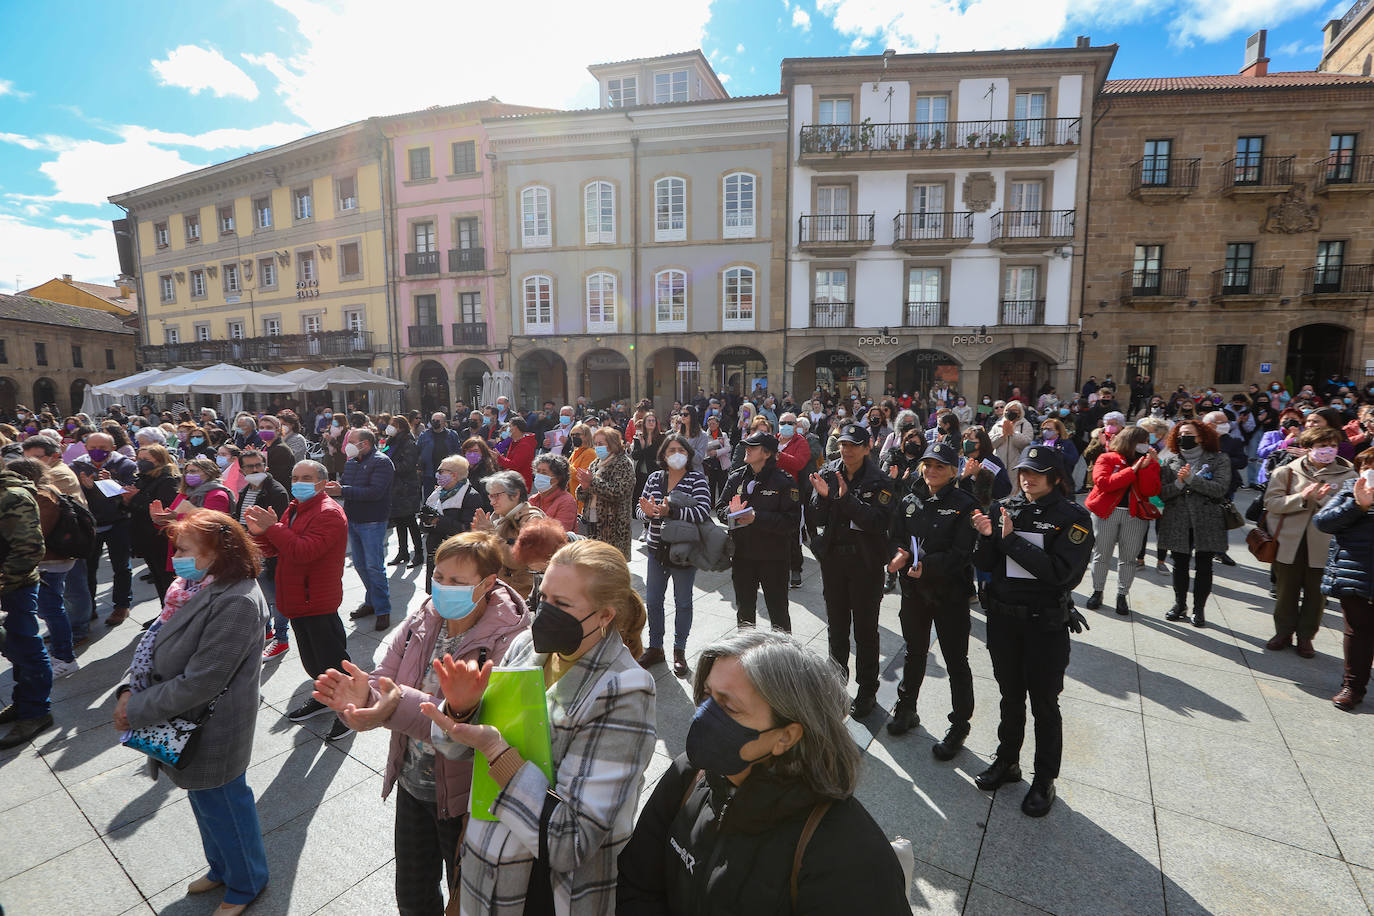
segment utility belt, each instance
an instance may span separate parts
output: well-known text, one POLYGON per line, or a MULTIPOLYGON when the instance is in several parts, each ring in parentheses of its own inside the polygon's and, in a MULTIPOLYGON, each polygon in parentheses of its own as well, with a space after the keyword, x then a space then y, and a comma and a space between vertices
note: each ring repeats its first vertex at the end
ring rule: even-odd
POLYGON ((990 613, 1000 614, 1050 630, 1057 629, 1068 624, 1070 612, 1074 606, 1067 596, 1060 596, 1054 605, 1023 605, 1004 602, 987 595, 984 599, 983 606, 990 613))

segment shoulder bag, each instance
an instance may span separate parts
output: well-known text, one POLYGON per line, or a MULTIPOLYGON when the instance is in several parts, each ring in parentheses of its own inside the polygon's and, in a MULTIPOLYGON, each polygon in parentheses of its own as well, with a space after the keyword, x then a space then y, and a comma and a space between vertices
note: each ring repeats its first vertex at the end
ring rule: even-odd
MULTIPOLYGON (((1267 509, 1261 513, 1258 523, 1248 533, 1246 539, 1246 545, 1253 556, 1262 563, 1271 564, 1275 561, 1278 550, 1278 535, 1281 531, 1284 519, 1281 517, 1276 531, 1271 535, 1267 529, 1267 509)), ((1292 473, 1290 472, 1285 489, 1285 497, 1290 495, 1292 483, 1292 473)))
POLYGON ((201 727, 213 713, 217 702, 229 688, 227 684, 224 689, 210 702, 202 714, 193 720, 178 716, 163 722, 128 730, 121 738, 121 744, 147 755, 157 761, 178 770, 185 769, 191 762, 201 734, 201 727))

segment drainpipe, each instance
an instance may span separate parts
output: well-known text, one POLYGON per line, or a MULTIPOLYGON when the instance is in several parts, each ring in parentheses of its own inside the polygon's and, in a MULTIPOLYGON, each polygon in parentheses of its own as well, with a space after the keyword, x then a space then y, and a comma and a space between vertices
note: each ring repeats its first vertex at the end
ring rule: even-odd
MULTIPOLYGON (((795 385, 795 378, 790 385, 787 376, 787 357, 790 332, 790 295, 791 209, 793 186, 792 174, 793 138, 791 109, 793 102, 789 92, 787 99, 788 116, 786 120, 786 154, 784 178, 785 197, 784 236, 783 326, 781 379, 780 383, 782 390, 790 391, 795 385)), ((794 401, 800 402, 797 397, 797 393, 793 392, 794 401)))
MULTIPOLYGON (((397 347, 399 336, 399 309, 396 290, 397 280, 393 273, 392 241, 395 237, 394 220, 394 208, 389 200, 393 175, 393 167, 391 146, 385 132, 378 125, 381 153, 378 162, 383 216, 383 250, 387 323, 387 345, 391 373, 394 378, 405 381, 401 374, 401 362, 397 347)), ((403 392, 397 398, 403 402, 407 398, 403 392)))
POLYGON ((631 136, 632 160, 631 200, 632 206, 632 261, 631 268, 632 310, 632 370, 630 399, 632 404, 636 404, 644 395, 639 392, 639 386, 641 382, 639 341, 640 333, 640 257, 639 140, 637 136, 631 136))
MULTIPOLYGON (((1081 391, 1082 364, 1085 345, 1083 327, 1083 320, 1086 308, 1086 278, 1088 259, 1089 234, 1091 206, 1082 207, 1083 249, 1082 267, 1080 277, 1079 330, 1075 365, 1074 392, 1081 391)), ((1088 170, 1086 199, 1090 201, 1093 169, 1093 146, 1092 139, 1095 135, 1097 125, 1109 112, 1111 106, 1109 102, 1107 107, 1099 117, 1089 119, 1091 126, 1088 148, 1088 170)))

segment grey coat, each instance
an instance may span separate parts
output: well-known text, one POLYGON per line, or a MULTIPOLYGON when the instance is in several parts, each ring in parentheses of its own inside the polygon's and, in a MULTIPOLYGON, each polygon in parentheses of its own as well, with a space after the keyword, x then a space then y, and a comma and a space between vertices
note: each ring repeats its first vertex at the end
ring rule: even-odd
MULTIPOLYGON (((222 786, 245 772, 249 764, 260 697, 263 633, 268 617, 267 605, 255 579, 229 583, 213 582, 188 600, 160 630, 153 648, 151 686, 130 695, 126 717, 133 727, 157 724, 176 716, 194 718, 228 685, 210 717, 202 724, 199 745, 186 769, 176 770, 149 760, 149 775, 155 777, 160 768, 178 788, 205 789, 222 786)), ((128 688, 131 675, 127 672, 117 695, 128 688)))
POLYGON ((1219 501, 1224 500, 1231 476, 1230 460, 1223 454, 1205 451, 1192 469, 1196 472, 1208 465, 1211 469, 1211 479, 1205 479, 1194 473, 1185 484, 1178 481, 1178 471, 1187 461, 1180 455, 1167 452, 1160 456, 1162 486, 1160 496, 1165 505, 1158 524, 1157 542, 1160 547, 1170 552, 1187 553, 1194 551, 1221 553, 1227 551, 1228 535, 1223 509, 1219 501))

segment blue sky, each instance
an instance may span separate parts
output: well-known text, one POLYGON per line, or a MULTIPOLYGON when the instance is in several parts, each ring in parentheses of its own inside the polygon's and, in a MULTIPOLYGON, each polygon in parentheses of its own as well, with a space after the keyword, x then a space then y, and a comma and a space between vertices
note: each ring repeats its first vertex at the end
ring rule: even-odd
POLYGON ((1311 70, 1319 63, 1322 25, 1351 4, 1329 0, 682 0, 652 9, 640 0, 598 0, 593 4, 521 0, 500 4, 459 4, 450 0, 209 0, 194 4, 148 0, 135 4, 78 0, 64 5, 0 2, 0 31, 7 51, 0 59, 0 292, 35 285, 62 273, 108 283, 118 269, 109 221, 122 215, 105 197, 359 118, 495 96, 508 102, 576 108, 596 104, 587 64, 702 47, 733 94, 776 92, 781 58, 864 53, 1066 46, 1080 33, 1119 46, 1113 78, 1236 72, 1248 33, 1268 27, 1271 70, 1311 70))

